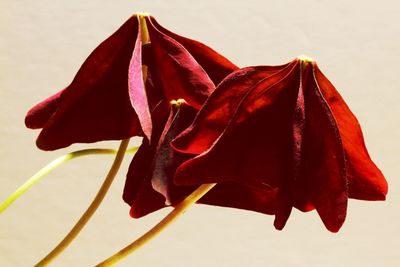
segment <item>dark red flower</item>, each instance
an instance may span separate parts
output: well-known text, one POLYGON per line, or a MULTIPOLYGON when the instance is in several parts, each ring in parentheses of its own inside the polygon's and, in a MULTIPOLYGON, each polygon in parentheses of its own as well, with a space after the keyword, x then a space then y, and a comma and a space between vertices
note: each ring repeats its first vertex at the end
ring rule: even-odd
MULTIPOLYGON (((131 217, 138 218, 165 207, 170 206, 174 206, 195 190, 198 186, 178 186, 173 183, 173 178, 176 170, 182 163, 191 158, 191 155, 184 154, 173 150, 169 143, 192 123, 197 111, 186 103, 182 101, 178 103, 168 106, 159 106, 152 115, 158 117, 157 121, 166 121, 166 124, 159 124, 155 125, 151 142, 144 139, 142 144, 132 160, 127 176, 124 191, 123 198, 131 207, 131 217), (170 109, 170 114, 167 119, 161 117, 165 113, 162 109, 170 109)), ((217 185, 198 202, 200 203, 253 210, 270 214, 274 213, 274 203, 270 201, 272 195, 276 195, 276 192, 260 188, 243 187, 242 185, 231 182, 225 182, 217 185)))
POLYGON ((250 67, 234 72, 221 83, 209 98, 198 114, 193 124, 176 139, 172 143, 176 150, 195 157, 184 162, 177 170, 174 179, 176 185, 197 185, 205 183, 235 183, 244 188, 257 188, 265 190, 268 194, 255 196, 262 203, 270 202, 275 218, 275 228, 283 229, 293 206, 304 212, 316 209, 327 229, 336 233, 345 221, 348 198, 367 200, 384 200, 387 193, 387 183, 381 172, 371 160, 366 149, 358 121, 334 87, 322 73, 315 62, 304 59, 297 59, 285 65, 276 67, 250 67))
POLYGON ((37 140, 37 146, 44 150, 52 150, 69 146, 74 143, 87 143, 105 140, 119 140, 139 135, 151 139, 154 125, 160 122, 152 120, 151 113, 161 103, 165 105, 174 99, 183 98, 195 109, 199 109, 202 104, 214 88, 223 78, 237 67, 210 48, 201 43, 175 34, 163 28, 150 16, 141 17, 135 14, 112 35, 98 46, 85 61, 72 82, 68 87, 38 104, 29 111, 25 120, 27 127, 32 128, 43 128, 37 140), (142 44, 142 31, 148 30, 151 44, 142 44), (147 77, 142 77, 142 65, 147 67, 147 77))

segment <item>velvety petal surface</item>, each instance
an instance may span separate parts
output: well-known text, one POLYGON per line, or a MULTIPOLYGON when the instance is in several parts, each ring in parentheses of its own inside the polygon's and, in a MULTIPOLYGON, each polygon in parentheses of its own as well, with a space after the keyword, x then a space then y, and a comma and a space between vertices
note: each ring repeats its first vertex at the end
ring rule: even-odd
POLYGON ((176 136, 192 122, 196 114, 196 110, 184 103, 177 105, 172 105, 171 109, 171 113, 162 133, 154 157, 153 162, 152 173, 150 173, 152 185, 154 189, 165 197, 166 204, 170 205, 175 202, 174 195, 175 194, 175 198, 180 198, 179 189, 173 183, 172 178, 177 167, 188 158, 187 156, 177 152, 171 148, 170 143, 176 136), (179 191, 177 193, 173 191, 179 191))
POLYGON ((195 59, 201 66, 205 71, 214 83, 216 86, 229 74, 239 68, 231 62, 226 58, 221 55, 206 45, 200 42, 181 36, 166 29, 159 24, 154 18, 155 17, 150 17, 151 22, 154 27, 161 32, 166 35, 171 37, 181 44, 195 59))
POLYGON ((141 132, 138 120, 129 100, 128 89, 128 68, 134 47, 138 29, 137 17, 132 17, 126 22, 112 35, 98 46, 86 60, 69 86, 58 95, 51 97, 32 109, 28 114, 26 120, 26 126, 44 127, 37 140, 38 147, 44 150, 52 150, 65 147, 78 142, 87 143, 103 140, 122 139, 137 135, 141 132))
POLYGON ((150 141, 145 138, 143 138, 141 146, 132 159, 126 178, 123 196, 124 201, 131 206, 131 217, 138 218, 159 209, 165 207, 165 199, 163 195, 153 189, 151 181, 151 175, 153 164, 154 154, 156 153, 157 145, 157 141, 160 137, 161 134, 168 119, 168 115, 170 107, 169 104, 164 101, 155 106, 154 110, 152 110, 152 119, 158 122, 153 129, 152 140, 150 141))
POLYGON ((43 128, 50 118, 58 108, 61 96, 63 94, 64 90, 62 90, 44 100, 39 103, 29 110, 25 118, 25 123, 28 128, 34 129, 38 129, 43 128))
MULTIPOLYGON (((233 184, 232 194, 248 196, 247 188, 256 188, 265 192, 246 199, 246 204, 257 206, 256 202, 260 201, 271 209, 269 214, 275 214, 275 228, 282 229, 285 225, 293 207, 306 211, 316 210, 328 230, 336 232, 340 229, 346 217, 348 197, 370 200, 384 199, 387 189, 386 180, 369 158, 358 122, 333 86, 320 71, 315 62, 300 58, 269 73, 265 72, 259 67, 246 68, 234 72, 223 81, 209 98, 192 124, 171 143, 177 151, 194 156, 177 168, 174 179, 177 185, 197 185, 205 183, 233 184), (265 194, 267 202, 260 197, 265 194)), ((239 207, 241 205, 231 199, 227 206, 239 207)))
MULTIPOLYGON (((183 104, 178 108, 171 108, 171 114, 165 124, 164 129, 159 138, 159 143, 157 147, 155 142, 151 145, 145 140, 131 163, 127 177, 123 196, 125 201, 131 206, 131 217, 138 218, 165 207, 170 206, 174 206, 195 190, 197 186, 176 186, 173 182, 173 176, 176 169, 181 163, 189 159, 188 155, 174 151, 169 144, 171 139, 192 121, 196 113, 194 109, 183 104)), ((268 214, 273 214, 275 209, 275 204, 276 190, 272 190, 268 187, 263 188, 251 187, 242 184, 232 183, 220 183, 203 197, 198 203, 219 206, 243 209, 268 214)))
POLYGON ((317 66, 315 68, 315 79, 320 88, 323 95, 330 107, 337 123, 344 148, 347 161, 347 174, 349 185, 349 197, 364 200, 384 200, 388 190, 388 185, 382 173, 377 167, 371 159, 366 148, 361 128, 358 121, 340 95, 332 84, 323 74, 317 66))
POLYGON ((304 148, 302 162, 302 171, 301 175, 304 177, 302 183, 308 186, 308 192, 316 209, 327 229, 333 232, 337 232, 342 225, 346 217, 348 194, 347 188, 346 165, 341 137, 334 117, 330 109, 313 77, 314 63, 308 63, 303 75, 307 80, 304 86, 304 92, 306 107, 306 122, 304 136, 304 148))
POLYGON ((151 19, 147 18, 147 23, 153 50, 155 63, 157 67, 158 76, 161 82, 165 98, 169 101, 179 99, 184 99, 191 106, 197 109, 199 109, 211 92, 215 89, 215 85, 205 71, 185 48, 177 41, 171 37, 159 31, 152 23, 151 19))
POLYGON ((266 78, 285 69, 286 67, 291 68, 287 65, 277 66, 248 67, 237 71, 228 76, 217 88, 209 98, 191 126, 181 133, 177 139, 173 142, 173 146, 179 151, 183 153, 195 154, 199 154, 210 148, 216 139, 222 134, 241 102, 248 92, 248 89, 254 87, 257 83, 266 78), (194 143, 192 140, 196 140, 194 143))
MULTIPOLYGON (((296 62, 281 71, 264 79, 247 89, 247 93, 243 95, 241 100, 232 117, 225 120, 225 129, 208 150, 181 165, 178 169, 175 176, 175 183, 183 185, 233 181, 254 186, 274 189, 283 176, 287 176, 285 163, 289 160, 291 153, 291 137, 289 133, 291 122, 292 107, 297 93, 287 87, 293 80, 298 79, 298 74, 292 71, 296 62)), ((208 107, 214 107, 211 97, 198 115, 196 119, 208 118, 201 113, 208 113, 208 107)), ((178 148, 179 138, 172 143, 178 148)), ((227 93, 231 87, 226 87, 227 93)), ((196 142, 196 138, 189 141, 196 142)), ((215 102, 220 101, 216 97, 215 102)), ((225 94, 221 94, 222 99, 225 94)))
POLYGON ((142 129, 144 134, 148 140, 151 140, 152 128, 152 123, 149 104, 146 91, 145 82, 143 82, 147 80, 147 68, 143 68, 144 70, 142 71, 142 30, 141 19, 138 18, 138 27, 135 45, 129 67, 128 74, 128 85, 130 100, 133 107, 137 115, 142 129))

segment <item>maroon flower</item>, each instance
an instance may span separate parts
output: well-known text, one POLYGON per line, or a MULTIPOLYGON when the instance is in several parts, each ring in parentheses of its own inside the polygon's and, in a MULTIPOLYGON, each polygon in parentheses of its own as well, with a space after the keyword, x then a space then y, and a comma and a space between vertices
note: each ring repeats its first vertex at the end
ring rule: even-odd
MULTIPOLYGON (((193 122, 197 111, 182 100, 168 107, 159 106, 152 115, 158 117, 157 121, 166 121, 166 123, 155 125, 151 143, 144 139, 143 142, 131 163, 128 173, 124 190, 123 198, 131 207, 131 217, 138 218, 165 207, 176 205, 195 190, 198 186, 178 186, 174 184, 173 179, 176 169, 183 163, 193 156, 176 151, 170 146, 170 142, 193 122), (170 109, 170 114, 168 118, 160 118, 165 112, 161 109, 170 109)), ((274 203, 270 202, 271 196, 276 196, 276 192, 262 188, 243 187, 242 185, 232 182, 226 182, 217 185, 200 200, 199 203, 220 206, 239 208, 257 211, 270 214, 274 214, 274 203)))
POLYGON ((104 140, 119 140, 138 135, 151 139, 154 125, 160 122, 152 120, 151 114, 158 105, 166 105, 173 99, 184 98, 190 106, 198 110, 214 88, 223 78, 237 67, 210 48, 201 43, 175 34, 161 27, 153 17, 147 16, 142 20, 135 14, 112 35, 98 46, 91 54, 84 63, 69 86, 35 106, 28 113, 25 121, 28 128, 43 128, 37 140, 37 146, 44 150, 52 150, 62 148, 78 142, 88 143, 104 140), (149 33, 151 44, 142 44, 142 31, 146 30, 146 24, 149 33), (142 65, 147 66, 147 77, 142 77, 142 65))
POLYGON ((315 62, 305 59, 297 59, 285 65, 276 67, 249 67, 235 72, 226 78, 212 94, 198 114, 193 124, 176 139, 172 143, 176 150, 195 157, 184 162, 177 170, 173 181, 178 185, 197 185, 205 183, 235 183, 244 188, 256 188, 265 190, 266 194, 253 195, 261 203, 268 203, 275 215, 275 228, 283 229, 293 206, 304 212, 316 209, 328 230, 336 233, 345 221, 348 198, 367 200, 384 200, 387 192, 387 183, 381 172, 371 160, 366 149, 358 121, 334 87, 322 73, 315 62))

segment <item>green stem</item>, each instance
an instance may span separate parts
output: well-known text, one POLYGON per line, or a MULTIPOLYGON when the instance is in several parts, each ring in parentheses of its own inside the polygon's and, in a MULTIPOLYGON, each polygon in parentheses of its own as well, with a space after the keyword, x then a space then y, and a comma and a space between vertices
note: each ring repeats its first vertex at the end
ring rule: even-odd
MULTIPOLYGON (((78 157, 90 155, 111 154, 116 154, 118 150, 110 149, 85 149, 83 150, 75 151, 65 155, 59 157, 48 164, 40 170, 30 178, 22 185, 15 191, 4 201, 0 205, 0 214, 4 212, 8 207, 22 195, 35 184, 55 169, 62 164, 68 161, 78 157)), ((126 153, 132 154, 137 151, 138 147, 133 147, 126 151, 126 153)))
POLYGON ((126 139, 121 141, 117 154, 111 167, 102 185, 95 198, 92 202, 88 208, 75 225, 59 244, 44 258, 38 263, 34 266, 46 266, 50 263, 59 255, 63 252, 76 237, 90 219, 97 209, 101 203, 105 196, 110 186, 120 167, 128 145, 130 139, 126 139))
POLYGON ((212 184, 203 184, 181 202, 162 220, 155 226, 142 236, 112 256, 95 266, 100 267, 111 266, 115 264, 123 259, 133 252, 140 248, 155 237, 164 230, 167 226, 171 224, 191 206, 209 191, 217 184, 214 183, 212 184))

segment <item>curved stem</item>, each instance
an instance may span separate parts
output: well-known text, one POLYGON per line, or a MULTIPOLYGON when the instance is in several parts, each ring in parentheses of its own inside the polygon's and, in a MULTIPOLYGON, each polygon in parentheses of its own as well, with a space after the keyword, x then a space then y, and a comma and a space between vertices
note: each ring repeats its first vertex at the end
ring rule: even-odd
MULTIPOLYGON (((70 153, 59 157, 51 162, 41 169, 29 179, 15 191, 5 200, 0 204, 0 214, 2 213, 14 202, 29 189, 35 184, 55 169, 62 164, 70 160, 83 156, 91 155, 110 154, 116 154, 118 150, 110 149, 86 149, 82 150, 75 151, 70 153)), ((125 152, 131 154, 137 151, 138 147, 134 147, 127 150, 125 152)))
POLYGON ((133 252, 140 248, 159 234, 163 230, 172 223, 181 215, 191 206, 209 191, 217 184, 214 183, 212 184, 203 184, 181 202, 162 220, 155 226, 142 236, 112 256, 95 266, 98 267, 111 266, 115 264, 123 259, 133 252))
POLYGON ((126 150, 130 139, 126 139, 121 141, 117 154, 113 163, 102 185, 95 198, 80 219, 60 243, 44 258, 38 263, 34 266, 46 266, 53 260, 63 251, 64 251, 75 238, 83 228, 95 212, 104 198, 110 186, 120 167, 126 150))

